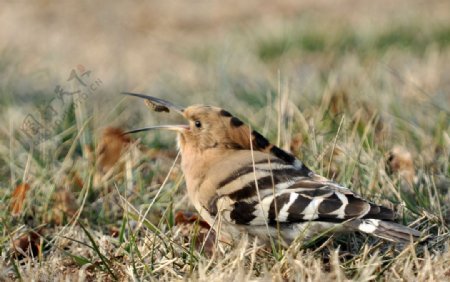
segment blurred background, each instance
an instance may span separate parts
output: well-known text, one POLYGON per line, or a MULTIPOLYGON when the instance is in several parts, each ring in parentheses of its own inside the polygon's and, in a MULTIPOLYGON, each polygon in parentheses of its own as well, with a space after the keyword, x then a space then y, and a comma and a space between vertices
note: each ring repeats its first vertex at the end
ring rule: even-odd
MULTIPOLYGON (((166 122, 177 117, 149 114, 139 99, 122 97, 121 91, 139 92, 168 99, 183 106, 198 103, 218 105, 231 111, 287 147, 291 141, 291 134, 301 133, 306 140, 313 124, 317 134, 335 135, 342 113, 347 112, 348 120, 363 119, 379 121, 378 129, 390 127, 389 138, 403 144, 411 143, 411 135, 395 135, 397 123, 411 131, 421 144, 433 143, 435 131, 443 131, 447 128, 450 109, 450 3, 446 1, 290 1, 252 1, 216 1, 139 1, 132 3, 112 3, 108 1, 77 1, 61 3, 52 1, 36 1, 32 3, 6 2, 0 11, 0 101, 2 121, 0 133, 6 137, 17 130, 20 136, 46 140, 76 123, 78 130, 88 118, 90 131, 97 132, 107 126, 133 127, 166 122), (81 105, 77 120, 67 120, 66 107, 72 97, 81 105), (36 124, 46 124, 57 119, 66 120, 65 127, 54 122, 47 132, 37 134, 36 124), (335 127, 329 128, 323 118, 324 112, 335 127)), ((163 140, 173 146, 173 136, 165 134, 163 140)))
MULTIPOLYGON (((265 104, 266 92, 276 92, 280 81, 287 81, 292 89, 291 96, 312 95, 321 96, 324 84, 363 84, 365 80, 389 73, 391 80, 402 79, 405 88, 413 84, 430 94, 448 93, 450 28, 450 3, 446 1, 316 1, 229 1, 225 3, 217 1, 138 1, 131 3, 112 3, 108 1, 77 1, 62 3, 42 0, 25 3, 10 1, 4 2, 0 14, 0 52, 2 95, 10 97, 19 104, 30 102, 33 96, 52 94, 55 85, 63 83, 75 67, 81 65, 103 80, 102 95, 104 100, 115 100, 120 90, 141 91, 151 94, 171 95, 182 103, 193 101, 202 103, 240 100, 250 92, 261 105, 265 104)), ((375 86, 371 91, 386 92, 381 86, 375 86)))

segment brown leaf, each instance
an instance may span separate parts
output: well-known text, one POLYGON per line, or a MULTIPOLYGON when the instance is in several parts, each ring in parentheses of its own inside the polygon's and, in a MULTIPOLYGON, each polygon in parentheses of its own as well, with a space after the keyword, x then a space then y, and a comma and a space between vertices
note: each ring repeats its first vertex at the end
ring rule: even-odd
POLYGON ((201 252, 202 246, 204 251, 209 257, 214 253, 215 247, 216 236, 214 230, 210 230, 211 228, 209 224, 205 220, 200 219, 198 215, 190 212, 182 211, 177 211, 175 218, 175 225, 179 228, 180 232, 187 241, 195 244, 196 249, 201 252), (195 242, 191 242, 192 238, 195 238, 195 242), (192 235, 195 234, 195 236, 192 235))
POLYGON ((30 189, 30 185, 27 183, 21 183, 15 188, 12 194, 10 202, 12 215, 15 216, 19 216, 22 211, 24 200, 25 200, 27 191, 30 189))
POLYGON ((302 146, 304 142, 302 134, 298 133, 292 137, 290 145, 290 151, 295 154, 296 154, 300 151, 301 147, 302 146))
POLYGON ((87 160, 89 160, 89 162, 94 163, 95 161, 95 153, 93 147, 93 145, 87 144, 85 144, 84 147, 84 151, 86 155, 87 160))
POLYGON ((19 259, 21 259, 25 257, 25 255, 31 255, 34 257, 38 256, 41 250, 40 238, 41 236, 39 232, 40 231, 30 231, 13 241, 13 249, 17 255, 19 259))
POLYGON ((120 229, 116 226, 115 226, 111 225, 113 226, 108 226, 109 235, 115 238, 117 238, 118 237, 120 233, 120 229))
POLYGON ((336 144, 337 145, 331 145, 326 148, 322 153, 323 157, 322 158, 323 165, 326 170, 327 174, 325 176, 331 179, 335 179, 342 173, 342 169, 346 160, 346 148, 336 144))
POLYGON ((58 225, 61 225, 65 223, 65 219, 73 217, 77 211, 77 207, 76 200, 72 192, 65 189, 58 189, 53 196, 54 202, 55 203, 52 210, 50 221, 58 225))
MULTIPOLYGON (((94 177, 94 186, 96 187, 100 185, 103 176, 114 167, 117 165, 122 155, 127 149, 132 141, 132 140, 128 135, 124 135, 124 131, 119 128, 109 127, 104 130, 96 151, 97 159, 96 167, 97 171, 94 177)), ((123 168, 123 166, 121 165, 118 167, 123 168)))
POLYGON ((83 181, 79 175, 76 171, 70 171, 64 178, 64 186, 68 188, 73 191, 77 191, 77 192, 81 191, 84 185, 83 181))
POLYGON ((395 146, 388 154, 387 164, 390 172, 399 175, 402 179, 406 180, 409 185, 413 185, 415 177, 415 173, 413 161, 411 153, 405 148, 400 146, 395 146))
POLYGON ((97 158, 98 162, 97 166, 100 171, 105 172, 112 168, 117 162, 120 158, 124 150, 131 143, 131 139, 128 135, 124 135, 124 131, 119 128, 109 127, 104 130, 97 151, 97 158))
POLYGON ((198 215, 194 213, 186 211, 178 211, 175 216, 175 225, 188 224, 194 224, 198 221, 199 226, 203 228, 209 229, 210 225, 205 221, 201 219, 200 219, 198 215))
POLYGON ((345 90, 339 89, 338 89, 331 93, 331 96, 329 104, 329 109, 331 113, 335 116, 340 114, 348 110, 349 106, 349 103, 348 94, 345 90))

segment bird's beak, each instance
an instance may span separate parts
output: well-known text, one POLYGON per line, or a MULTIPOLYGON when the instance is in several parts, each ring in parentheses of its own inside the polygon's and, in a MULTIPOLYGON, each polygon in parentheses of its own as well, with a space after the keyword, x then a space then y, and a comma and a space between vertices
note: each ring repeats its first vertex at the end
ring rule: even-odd
MULTIPOLYGON (((122 92, 121 94, 138 97, 146 100, 152 106, 155 111, 159 112, 163 111, 168 112, 172 110, 184 116, 183 113, 185 108, 183 108, 163 99, 158 98, 142 94, 126 92, 122 92)), ((140 132, 145 131, 161 129, 170 130, 181 132, 184 132, 185 130, 189 130, 189 125, 161 125, 157 126, 154 126, 137 129, 131 130, 124 133, 124 134, 128 134, 140 132)))
POLYGON ((127 92, 122 92, 121 94, 138 97, 141 98, 145 99, 152 105, 154 110, 159 112, 163 111, 168 112, 171 110, 173 110, 178 113, 182 115, 183 115, 184 108, 183 108, 172 103, 166 100, 142 94, 127 92))
POLYGON ((182 132, 185 130, 189 130, 189 125, 160 125, 158 126, 154 126, 136 129, 125 132, 124 135, 134 133, 152 130, 163 129, 167 130, 171 130, 175 131, 182 132))

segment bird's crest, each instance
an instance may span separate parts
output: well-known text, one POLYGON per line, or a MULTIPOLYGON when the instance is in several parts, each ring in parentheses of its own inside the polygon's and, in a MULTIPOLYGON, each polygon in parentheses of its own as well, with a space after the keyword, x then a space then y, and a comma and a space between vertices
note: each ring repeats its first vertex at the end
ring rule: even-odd
POLYGON ((213 148, 222 148, 236 150, 254 150, 268 153, 280 159, 286 163, 296 166, 303 166, 291 153, 285 151, 271 143, 265 137, 235 116, 228 111, 217 107, 201 105, 195 105, 184 108, 177 106, 170 102, 162 99, 140 94, 125 92, 126 95, 134 96, 146 99, 147 104, 154 110, 160 112, 162 111, 167 112, 171 109, 182 115, 190 124, 183 127, 179 126, 158 126, 129 131, 134 132, 159 128, 172 129, 179 129, 181 136, 181 148, 184 143, 196 146, 202 150, 213 148))

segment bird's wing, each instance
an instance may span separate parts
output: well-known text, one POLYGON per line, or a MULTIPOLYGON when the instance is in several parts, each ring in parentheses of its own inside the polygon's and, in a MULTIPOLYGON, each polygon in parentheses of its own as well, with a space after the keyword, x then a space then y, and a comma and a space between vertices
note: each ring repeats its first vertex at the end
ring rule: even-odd
POLYGON ((217 196, 210 202, 210 210, 214 212, 221 211, 226 220, 238 224, 257 225, 283 223, 295 223, 307 221, 318 221, 341 222, 353 218, 394 220, 394 212, 387 208, 366 201, 348 189, 315 174, 308 169, 293 166, 275 159, 270 163, 264 162, 254 163, 241 167, 228 177, 222 180, 217 191, 217 196))

